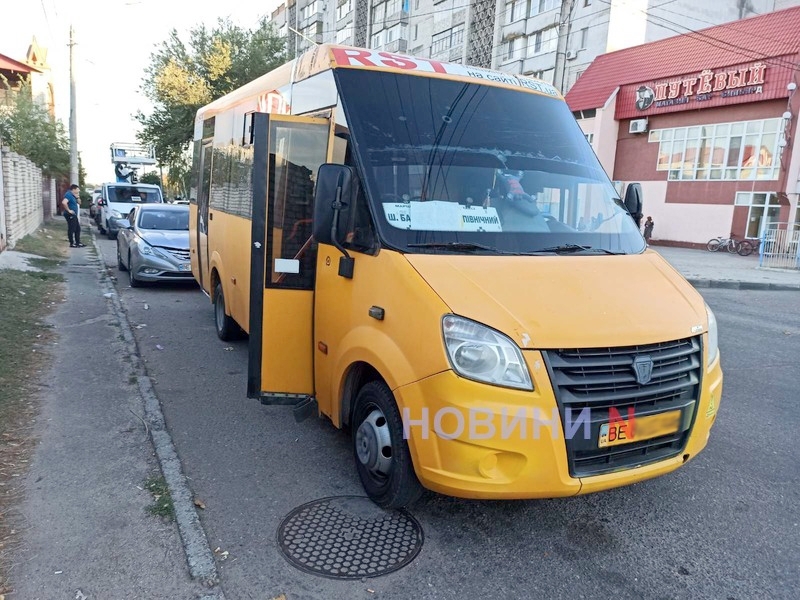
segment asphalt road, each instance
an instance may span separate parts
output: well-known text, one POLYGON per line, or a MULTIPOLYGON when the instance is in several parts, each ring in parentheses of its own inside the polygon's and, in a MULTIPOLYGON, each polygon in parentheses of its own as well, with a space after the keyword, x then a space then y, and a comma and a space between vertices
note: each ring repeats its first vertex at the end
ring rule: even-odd
MULTIPOLYGON (((165 418, 195 497, 205 505, 199 516, 218 561, 222 589, 228 600, 273 598, 285 593, 286 599, 383 598, 683 598, 702 599, 796 598, 800 582, 800 480, 796 444, 800 422, 797 407, 798 351, 800 347, 800 302, 796 293, 704 289, 703 294, 718 316, 725 385, 720 412, 706 451, 673 474, 625 488, 573 499, 503 502, 470 501, 430 495, 411 510, 425 532, 424 547, 413 563, 391 574, 368 580, 333 580, 305 573, 290 565, 279 551, 275 532, 287 513, 306 502, 330 496, 364 495, 354 469, 349 437, 325 420, 312 418, 297 425, 288 407, 268 407, 246 398, 247 342, 223 343, 215 337, 210 300, 193 285, 130 289, 122 272, 116 284, 163 407, 165 418)), ((106 262, 116 271, 114 242, 100 240, 106 262)))

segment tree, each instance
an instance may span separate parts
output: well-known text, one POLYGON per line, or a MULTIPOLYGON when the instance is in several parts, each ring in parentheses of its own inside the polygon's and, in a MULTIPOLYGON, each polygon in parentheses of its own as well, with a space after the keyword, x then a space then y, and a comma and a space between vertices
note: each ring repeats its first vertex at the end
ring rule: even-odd
POLYGON ((143 174, 139 179, 139 182, 144 184, 161 185, 161 179, 158 173, 154 171, 143 174))
POLYGON ((193 138, 194 119, 197 109, 282 64, 286 60, 285 39, 279 36, 271 23, 262 19, 254 29, 245 29, 221 18, 212 30, 201 24, 190 30, 188 45, 184 43, 174 29, 151 56, 142 87, 143 91, 153 104, 154 110, 149 116, 140 112, 135 116, 143 128, 138 136, 140 142, 153 145, 160 163, 181 173, 186 165, 186 153, 193 138))
POLYGON ((35 102, 31 93, 30 82, 26 81, 12 96, 11 103, 0 112, 0 137, 13 151, 26 157, 42 169, 43 173, 49 177, 68 177, 70 172, 70 156, 68 136, 62 123, 57 120, 52 120, 46 109, 35 102))

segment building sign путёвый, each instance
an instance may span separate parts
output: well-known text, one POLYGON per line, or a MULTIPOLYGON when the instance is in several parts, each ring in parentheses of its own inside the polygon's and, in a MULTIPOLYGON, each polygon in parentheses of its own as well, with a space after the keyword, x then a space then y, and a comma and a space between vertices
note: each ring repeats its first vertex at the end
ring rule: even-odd
POLYGON ((731 97, 762 92, 767 66, 762 61, 753 64, 729 69, 712 70, 706 69, 699 74, 684 76, 650 85, 640 85, 636 90, 636 108, 642 112, 652 107, 658 108, 689 103, 691 101, 700 102, 710 100, 718 93, 722 97, 731 97))

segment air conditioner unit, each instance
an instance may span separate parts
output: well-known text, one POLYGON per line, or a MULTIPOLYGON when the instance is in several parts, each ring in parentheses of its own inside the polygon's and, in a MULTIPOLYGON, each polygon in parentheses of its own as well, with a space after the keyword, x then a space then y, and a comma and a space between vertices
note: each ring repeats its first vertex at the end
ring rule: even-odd
POLYGON ((629 133, 642 133, 647 132, 648 126, 648 121, 645 117, 645 119, 635 119, 630 121, 629 129, 629 133))
POLYGON ((577 51, 573 50, 568 50, 566 53, 566 59, 569 60, 573 60, 577 58, 577 51))

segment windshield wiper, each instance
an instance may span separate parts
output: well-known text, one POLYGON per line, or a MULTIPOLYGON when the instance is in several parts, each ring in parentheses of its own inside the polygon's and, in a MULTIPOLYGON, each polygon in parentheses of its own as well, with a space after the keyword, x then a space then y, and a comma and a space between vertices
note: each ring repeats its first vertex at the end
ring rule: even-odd
POLYGON ((591 246, 569 243, 561 245, 555 246, 529 251, 528 254, 547 253, 576 253, 580 252, 595 253, 600 253, 612 255, 626 254, 622 252, 616 252, 602 248, 595 248, 591 246))
POLYGON ((500 254, 517 254, 519 253, 504 251, 491 246, 468 242, 429 242, 427 243, 415 243, 407 244, 408 247, 421 248, 439 248, 458 251, 459 250, 465 251, 476 250, 481 250, 488 251, 500 254))

